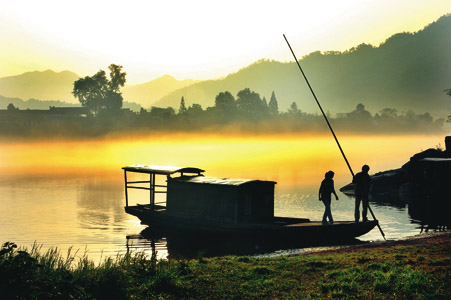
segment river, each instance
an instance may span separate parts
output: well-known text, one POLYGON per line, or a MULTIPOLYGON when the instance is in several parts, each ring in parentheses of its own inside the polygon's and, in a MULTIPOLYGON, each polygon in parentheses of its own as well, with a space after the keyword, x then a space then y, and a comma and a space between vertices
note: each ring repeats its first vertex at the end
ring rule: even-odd
MULTIPOLYGON (((351 175, 334 141, 330 136, 294 135, 225 136, 169 134, 127 138, 112 137, 100 140, 1 141, 0 160, 0 242, 12 241, 21 246, 29 247, 35 242, 41 245, 43 249, 58 247, 64 254, 70 247, 96 260, 122 253, 130 248, 152 252, 151 241, 141 238, 140 233, 145 228, 136 218, 125 213, 123 174, 121 167, 137 163, 159 165, 193 166, 204 169, 206 176, 256 179, 276 181, 275 202, 275 214, 279 216, 303 217, 318 220, 322 218, 323 206, 317 197, 319 184, 328 170, 334 170, 336 190, 351 181, 351 175)), ((444 143, 444 137, 431 135, 419 136, 408 135, 404 136, 340 136, 341 145, 356 173, 364 163, 371 166, 370 174, 381 171, 400 167, 415 153, 444 143)), ((390 205, 372 202, 372 207, 388 239, 396 239, 419 234, 421 230, 419 222, 410 216, 407 206, 402 204, 390 205)), ((353 220, 354 201, 338 191, 340 200, 332 203, 332 211, 335 220, 353 220)), ((159 258, 175 256, 164 237, 153 244, 159 258)), ((146 203, 148 198, 144 191, 133 191, 130 196, 131 203, 146 203)), ((359 238, 360 241, 375 241, 383 239, 376 227, 369 233, 359 238)), ((192 253, 203 250, 196 241, 184 243, 183 247, 192 248, 192 253)), ((230 241, 226 248, 238 248, 241 241, 230 241)), ((164 200, 160 194, 156 202, 164 200)), ((267 251, 276 251, 276 245, 267 251)))

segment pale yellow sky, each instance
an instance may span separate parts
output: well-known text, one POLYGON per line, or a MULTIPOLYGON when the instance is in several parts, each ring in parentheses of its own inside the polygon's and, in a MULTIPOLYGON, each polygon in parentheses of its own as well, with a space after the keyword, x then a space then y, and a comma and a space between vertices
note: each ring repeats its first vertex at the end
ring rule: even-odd
POLYGON ((39 0, 0 0, 0 77, 16 75, 29 71, 52 69, 56 71, 70 70, 82 76, 90 75, 112 63, 123 65, 127 75, 128 83, 143 83, 168 73, 178 79, 208 79, 224 76, 262 58, 288 61, 293 59, 281 35, 286 34, 299 58, 313 51, 345 50, 362 43, 378 45, 394 33, 406 31, 418 31, 444 14, 451 13, 451 0, 397 0, 289 1, 285 0, 271 1, 205 1, 201 0, 183 1, 149 1, 83 0, 73 1, 39 0))

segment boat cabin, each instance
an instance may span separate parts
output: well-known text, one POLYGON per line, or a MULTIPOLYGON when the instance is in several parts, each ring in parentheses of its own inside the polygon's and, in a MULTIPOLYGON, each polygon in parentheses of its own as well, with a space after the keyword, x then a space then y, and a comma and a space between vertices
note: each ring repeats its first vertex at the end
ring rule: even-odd
POLYGON ((150 197, 149 208, 162 208, 154 203, 155 193, 166 193, 166 207, 167 213, 176 214, 182 217, 195 218, 200 220, 234 224, 250 222, 264 222, 270 220, 274 217, 274 189, 276 182, 269 181, 205 177, 202 169, 194 168, 186 168, 143 165, 132 165, 124 168, 126 199, 126 204, 128 208, 128 188, 135 188, 150 190, 150 197), (127 172, 149 173, 150 181, 127 181, 127 172), (165 175, 167 185, 155 185, 155 175, 165 175), (133 184, 150 184, 147 186, 137 186, 133 184))

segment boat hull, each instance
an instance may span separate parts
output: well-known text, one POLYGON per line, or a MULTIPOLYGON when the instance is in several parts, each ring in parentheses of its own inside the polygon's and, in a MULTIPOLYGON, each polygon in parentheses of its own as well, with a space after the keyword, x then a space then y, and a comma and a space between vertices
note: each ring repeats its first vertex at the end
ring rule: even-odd
POLYGON ((206 234, 261 237, 275 239, 301 239, 307 241, 332 240, 336 241, 352 239, 365 234, 372 230, 377 225, 377 221, 360 222, 346 221, 340 221, 336 222, 332 225, 324 225, 320 222, 311 221, 307 219, 295 218, 274 217, 266 222, 254 223, 242 223, 238 224, 226 223, 204 220, 168 213, 165 208, 161 207, 150 208, 149 206, 139 205, 125 207, 126 212, 139 218, 143 224, 147 225, 153 230, 164 233, 191 234, 201 235, 206 234))

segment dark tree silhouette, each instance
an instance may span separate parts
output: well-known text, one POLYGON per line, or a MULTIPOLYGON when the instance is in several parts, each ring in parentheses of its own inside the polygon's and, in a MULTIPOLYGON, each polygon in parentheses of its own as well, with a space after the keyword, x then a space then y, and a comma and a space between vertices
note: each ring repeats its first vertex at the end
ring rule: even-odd
POLYGON ((355 110, 347 114, 347 117, 350 119, 360 120, 367 119, 371 119, 371 113, 365 109, 365 105, 361 103, 357 104, 357 105, 355 110))
POLYGON ((292 105, 291 103, 289 110, 288 108, 288 113, 294 115, 300 113, 300 111, 296 103, 297 102, 292 102, 292 105))
POLYGON ((226 91, 225 92, 221 92, 216 96, 215 101, 215 107, 219 110, 229 113, 232 113, 236 111, 236 104, 235 100, 233 96, 230 92, 226 91))
POLYGON ((12 103, 9 103, 7 107, 7 111, 11 112, 19 110, 19 109, 15 107, 12 103))
POLYGON ((237 101, 236 99, 237 107, 239 112, 244 118, 252 120, 257 120, 268 115, 268 108, 261 99, 259 94, 255 92, 250 90, 249 88, 245 88, 237 93, 237 101))
MULTIPOLYGON (((446 89, 443 91, 445 91, 447 95, 451 96, 451 87, 450 89, 446 89)), ((451 115, 449 115, 446 122, 451 123, 451 115)))
POLYGON ((379 113, 381 118, 395 119, 397 116, 397 111, 396 109, 388 108, 383 108, 379 113))
POLYGON ((150 116, 155 122, 159 123, 163 123, 167 124, 167 122, 171 121, 175 115, 175 110, 171 107, 164 108, 156 107, 152 107, 150 111, 150 116))
POLYGON ((108 67, 110 71, 110 79, 107 78, 105 71, 101 70, 94 75, 81 78, 74 82, 73 94, 80 102, 84 106, 89 108, 92 113, 97 114, 103 110, 116 111, 122 109, 123 99, 120 91, 120 87, 124 86, 126 79, 125 80, 126 73, 122 72, 122 66, 112 64, 108 67))
POLYGON ((193 103, 189 108, 188 106, 187 113, 190 115, 195 117, 198 116, 204 112, 201 105, 199 104, 193 103))
POLYGON ((278 104, 274 91, 273 91, 271 95, 271 97, 268 106, 269 114, 272 116, 277 116, 279 114, 278 105, 278 104))
POLYGON ((186 113, 187 109, 185 103, 184 97, 182 96, 179 109, 179 114, 183 114, 186 113))
POLYGON ((109 84, 111 92, 120 93, 120 88, 123 87, 126 81, 126 74, 125 72, 121 72, 122 70, 122 66, 113 64, 111 64, 108 68, 110 71, 110 80, 109 84))
POLYGON ((217 119, 216 120, 220 122, 227 122, 235 118, 236 116, 237 109, 237 105, 235 99, 231 93, 227 91, 223 92, 221 92, 216 96, 215 101, 215 105, 213 109, 215 115, 217 119))

